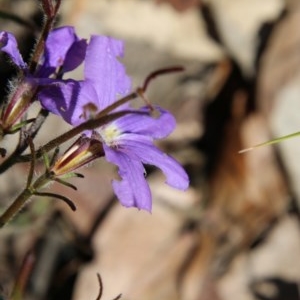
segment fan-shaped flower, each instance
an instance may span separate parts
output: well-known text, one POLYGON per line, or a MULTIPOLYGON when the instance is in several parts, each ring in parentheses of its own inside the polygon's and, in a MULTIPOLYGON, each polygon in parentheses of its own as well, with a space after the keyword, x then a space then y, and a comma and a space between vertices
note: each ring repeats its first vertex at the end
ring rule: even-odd
MULTIPOLYGON (((189 182, 187 174, 177 161, 160 150, 153 144, 154 140, 164 138, 174 130, 176 123, 174 117, 168 112, 159 107, 154 107, 159 116, 152 116, 152 111, 148 106, 137 109, 130 108, 129 104, 124 104, 116 110, 128 109, 133 112, 96 129, 99 140, 103 145, 106 159, 117 166, 121 180, 113 180, 113 188, 121 203, 127 207, 134 207, 151 211, 152 204, 149 186, 145 178, 144 164, 154 165, 162 170, 166 177, 166 183, 175 188, 182 190, 187 189, 189 182)), ((82 123, 87 116, 85 108, 89 106, 94 108, 95 112, 99 112, 119 99, 130 91, 131 87, 130 79, 126 74, 124 66, 116 59, 123 55, 123 45, 121 41, 112 38, 101 36, 92 36, 87 48, 84 69, 85 80, 79 83, 79 93, 77 83, 72 83, 44 90, 41 95, 41 101, 43 106, 52 112, 63 117, 69 123, 75 125, 82 123)), ((86 135, 93 135, 87 131, 86 135)))
POLYGON ((19 70, 21 74, 18 79, 16 86, 5 108, 2 112, 1 119, 2 128, 8 128, 16 122, 26 110, 33 100, 40 86, 46 86, 51 84, 63 82, 61 79, 64 73, 73 70, 81 64, 85 56, 86 48, 86 40, 77 38, 73 27, 66 26, 52 30, 49 35, 45 43, 45 49, 35 70, 32 73, 29 67, 24 61, 19 51, 16 40, 13 34, 5 31, 0 31, 0 51, 6 53, 19 70))

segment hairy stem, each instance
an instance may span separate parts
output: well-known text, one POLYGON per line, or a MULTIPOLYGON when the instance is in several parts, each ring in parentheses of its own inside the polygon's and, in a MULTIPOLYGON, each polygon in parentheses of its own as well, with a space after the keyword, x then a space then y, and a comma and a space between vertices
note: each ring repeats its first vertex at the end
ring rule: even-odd
MULTIPOLYGON (((40 58, 44 51, 45 45, 46 40, 49 34, 49 33, 53 27, 57 13, 61 3, 61 1, 57 1, 56 7, 50 11, 46 10, 44 5, 43 6, 45 14, 45 22, 41 33, 35 48, 30 64, 29 68, 31 73, 34 73, 38 65, 40 58)), ((43 3, 44 4, 44 0, 43 3)))
POLYGON ((36 180, 33 185, 30 186, 25 188, 20 194, 4 212, 0 217, 0 228, 1 228, 9 222, 20 210, 30 198, 34 195, 37 190, 38 189, 44 186, 51 180, 48 175, 49 174, 44 174, 36 180))

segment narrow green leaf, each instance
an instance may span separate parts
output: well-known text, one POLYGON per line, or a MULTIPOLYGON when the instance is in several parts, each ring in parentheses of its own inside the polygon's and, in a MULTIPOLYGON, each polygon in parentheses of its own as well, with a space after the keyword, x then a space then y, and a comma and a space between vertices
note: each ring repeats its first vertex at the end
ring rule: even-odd
POLYGON ((8 134, 13 134, 20 130, 22 128, 26 125, 35 121, 35 118, 30 118, 32 119, 29 119, 25 121, 19 123, 12 127, 11 128, 9 132, 6 133, 8 134))
POLYGON ((53 156, 52 157, 49 165, 52 166, 54 163, 59 153, 59 147, 56 147, 53 153, 53 156))
POLYGON ((76 211, 76 207, 74 203, 68 198, 64 196, 58 194, 45 192, 36 192, 33 194, 37 196, 46 197, 55 198, 64 202, 72 209, 70 210, 76 211))
POLYGON ((245 149, 240 150, 238 153, 244 153, 255 149, 260 147, 265 146, 276 144, 285 140, 299 136, 300 136, 300 131, 298 132, 297 132, 287 135, 277 138, 270 140, 266 142, 261 143, 245 149))
POLYGON ((84 175, 80 173, 75 172, 72 172, 65 174, 60 177, 61 178, 65 179, 74 178, 84 178, 84 175))
POLYGON ((56 179, 52 179, 55 181, 70 188, 74 190, 77 190, 77 187, 70 183, 63 180, 59 178, 54 178, 56 179))

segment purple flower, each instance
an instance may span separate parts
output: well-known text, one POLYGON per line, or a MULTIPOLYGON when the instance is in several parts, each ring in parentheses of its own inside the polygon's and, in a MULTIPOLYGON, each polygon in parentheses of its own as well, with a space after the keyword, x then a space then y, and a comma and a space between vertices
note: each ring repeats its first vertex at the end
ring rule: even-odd
POLYGON ((86 41, 77 37, 73 27, 66 26, 52 30, 49 34, 45 44, 45 50, 41 58, 36 71, 31 75, 27 65, 24 61, 19 51, 15 37, 11 33, 4 31, 0 31, 0 50, 8 55, 17 67, 24 71, 26 76, 37 79, 42 78, 47 78, 55 73, 61 67, 61 73, 64 73, 73 70, 81 64, 85 56, 86 48, 86 41))
MULTIPOLYGON (((187 189, 189 182, 187 174, 177 161, 162 152, 153 144, 153 140, 164 138, 172 132, 175 126, 175 118, 169 113, 159 107, 155 107, 158 117, 152 117, 150 108, 144 107, 139 109, 132 109, 132 113, 119 118, 97 129, 98 136, 103 145, 106 159, 117 166, 121 180, 113 180, 113 187, 116 194, 122 204, 127 207, 134 207, 151 211, 152 204, 149 186, 145 178, 144 164, 154 165, 162 170, 166 177, 166 184, 181 190, 187 189)), ((85 80, 80 82, 80 91, 74 82, 63 86, 58 86, 54 89, 45 90, 41 95, 42 105, 53 113, 60 115, 71 124, 76 125, 85 121, 85 107, 92 104, 99 112, 130 91, 131 84, 123 66, 116 58, 123 55, 123 44, 116 39, 100 36, 92 36, 86 52, 84 72, 85 80)), ((130 108, 126 103, 117 109, 130 108)))
POLYGON ((23 75, 18 81, 18 85, 11 94, 7 104, 1 115, 1 126, 4 131, 9 131, 12 126, 23 114, 27 109, 33 100, 37 91, 40 86, 47 86, 54 84, 65 83, 65 81, 56 78, 61 78, 65 72, 71 71, 81 64, 84 59, 87 45, 85 40, 80 40, 76 35, 73 27, 61 27, 50 32, 45 44, 45 50, 34 72, 30 72, 29 68, 23 59, 19 51, 15 37, 11 33, 4 31, 0 31, 0 50, 8 55, 16 66, 22 71, 23 75))
POLYGON ((124 66, 116 58, 123 55, 123 45, 121 41, 103 36, 92 36, 86 51, 84 70, 85 80, 80 82, 76 81, 69 81, 63 86, 54 86, 50 89, 46 89, 41 95, 40 100, 44 107, 53 113, 61 116, 69 123, 73 125, 77 125, 85 121, 84 114, 84 107, 89 106, 92 102, 97 108, 99 112, 122 96, 130 92, 131 88, 131 83, 130 79, 126 74, 124 66))
MULTIPOLYGON (((144 177, 145 175, 143 164, 153 165, 161 169, 166 177, 166 183, 171 186, 184 191, 188 186, 188 179, 187 175, 181 166, 171 157, 161 151, 153 144, 153 140, 163 138, 170 134, 173 130, 175 126, 175 120, 171 114, 161 108, 156 107, 160 114, 158 118, 154 118, 149 115, 130 114, 118 119, 103 127, 98 129, 98 131, 104 143, 104 148, 106 159, 119 167, 119 174, 123 181, 113 180, 113 186, 114 190, 120 201, 125 207, 135 206, 139 208, 151 211, 151 194, 147 183, 144 177)), ((140 108, 139 111, 150 112, 149 108, 140 108)))
POLYGON ((22 69, 26 69, 27 67, 23 60, 23 59, 18 49, 17 43, 15 37, 11 33, 3 31, 0 31, 0 47, 1 51, 7 53, 15 64, 20 68, 22 69))

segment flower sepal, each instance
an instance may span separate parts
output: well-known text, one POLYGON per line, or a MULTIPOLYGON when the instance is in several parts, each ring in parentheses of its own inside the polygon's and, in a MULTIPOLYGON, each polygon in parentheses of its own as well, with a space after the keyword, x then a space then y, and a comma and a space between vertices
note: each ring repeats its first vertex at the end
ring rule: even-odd
POLYGON ((15 124, 27 110, 32 102, 36 94, 36 87, 29 82, 25 80, 23 80, 12 94, 7 104, 3 109, 1 113, 1 117, 0 121, 3 134, 8 134, 13 133, 18 130, 21 126, 16 125, 16 127, 14 126, 15 124))
POLYGON ((76 140, 54 164, 49 171, 53 173, 56 176, 64 176, 64 178, 77 177, 81 177, 82 175, 78 173, 74 173, 74 171, 83 166, 86 165, 97 158, 104 156, 103 146, 100 140, 97 135, 92 135, 92 137, 88 137, 83 135, 76 140))

